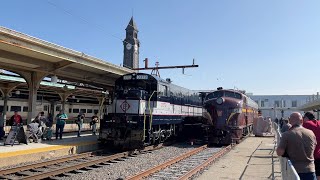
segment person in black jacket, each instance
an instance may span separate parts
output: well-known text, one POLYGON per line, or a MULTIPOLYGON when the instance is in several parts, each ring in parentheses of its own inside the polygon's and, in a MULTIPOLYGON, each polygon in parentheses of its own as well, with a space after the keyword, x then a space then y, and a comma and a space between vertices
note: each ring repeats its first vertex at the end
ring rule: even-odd
POLYGON ((0 112, 0 139, 1 141, 4 136, 5 134, 4 128, 5 126, 5 121, 3 116, 3 112, 0 112))
POLYGON ((97 114, 95 113, 93 117, 92 115, 92 121, 91 119, 90 125, 92 128, 92 134, 95 135, 96 135, 96 125, 98 122, 99 121, 98 118, 97 114))

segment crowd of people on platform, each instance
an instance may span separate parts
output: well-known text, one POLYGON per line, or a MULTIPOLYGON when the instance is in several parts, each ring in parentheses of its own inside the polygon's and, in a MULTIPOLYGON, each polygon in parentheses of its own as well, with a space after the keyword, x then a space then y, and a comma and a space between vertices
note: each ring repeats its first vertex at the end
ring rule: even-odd
POLYGON ((306 112, 303 116, 298 112, 293 112, 288 119, 279 119, 278 123, 280 127, 282 135, 281 139, 277 148, 277 155, 281 156, 286 157, 291 161, 301 180, 320 180, 320 121, 316 119, 312 112, 306 112))
MULTIPOLYGON (((63 138, 63 134, 65 125, 68 118, 67 114, 62 111, 58 111, 60 112, 54 118, 50 112, 46 117, 44 112, 40 112, 27 126, 27 137, 30 141, 33 140, 33 142, 38 142, 39 138, 43 140, 52 140, 52 128, 55 122, 55 135, 57 140, 63 138)), ((15 111, 13 116, 9 119, 8 126, 17 126, 23 124, 23 121, 21 115, 19 115, 18 111, 15 111)), ((85 117, 85 113, 80 113, 75 121, 78 128, 77 132, 77 136, 80 137, 85 117)), ((96 124, 100 121, 96 113, 91 117, 90 126, 92 130, 92 135, 96 135, 97 128, 96 124)), ((5 122, 1 111, 0 118, 0 141, 5 134, 4 128, 5 122)))

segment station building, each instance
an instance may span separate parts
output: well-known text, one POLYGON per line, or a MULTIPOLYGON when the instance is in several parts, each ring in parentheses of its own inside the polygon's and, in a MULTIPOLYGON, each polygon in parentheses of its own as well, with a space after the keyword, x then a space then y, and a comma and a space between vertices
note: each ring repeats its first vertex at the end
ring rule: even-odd
POLYGON ((310 95, 258 95, 248 94, 250 98, 251 98, 258 104, 263 116, 267 117, 271 117, 272 119, 277 118, 282 118, 280 117, 288 118, 292 112, 300 111, 299 112, 303 113, 304 110, 300 108, 311 101, 316 98, 316 96, 310 95))

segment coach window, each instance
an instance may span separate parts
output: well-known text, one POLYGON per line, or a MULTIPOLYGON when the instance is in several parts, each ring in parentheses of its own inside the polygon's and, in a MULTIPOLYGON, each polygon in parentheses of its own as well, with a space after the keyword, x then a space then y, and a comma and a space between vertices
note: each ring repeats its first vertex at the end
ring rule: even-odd
POLYGON ((61 106, 59 105, 57 106, 56 107, 56 111, 60 111, 61 110, 61 106))
POLYGON ((87 113, 92 113, 94 111, 91 109, 87 109, 87 113))
POLYGON ((94 112, 94 114, 98 114, 99 110, 95 109, 94 112))
POLYGON ((21 106, 11 106, 10 111, 12 112, 16 111, 21 112, 21 106))
POLYGON ((73 109, 73 113, 79 113, 80 112, 79 109, 73 109))
POLYGON ((48 105, 44 105, 43 108, 44 111, 48 111, 48 105))
POLYGON ((28 106, 23 106, 23 112, 28 112, 28 106))
MULTIPOLYGON (((3 112, 4 108, 4 106, 0 106, 0 112, 3 112)), ((7 106, 7 111, 9 111, 9 106, 7 106)))
POLYGON ((82 113, 86 113, 86 109, 81 109, 80 112, 82 113))

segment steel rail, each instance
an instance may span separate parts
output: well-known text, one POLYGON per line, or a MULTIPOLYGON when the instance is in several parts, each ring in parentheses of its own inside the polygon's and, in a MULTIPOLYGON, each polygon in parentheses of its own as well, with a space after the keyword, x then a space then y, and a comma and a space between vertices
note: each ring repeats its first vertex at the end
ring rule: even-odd
POLYGON ((173 164, 177 163, 177 162, 182 160, 195 154, 207 148, 207 145, 203 145, 205 146, 202 146, 184 154, 169 161, 152 168, 149 169, 145 171, 135 175, 127 178, 127 180, 139 180, 152 174, 173 164))
MULTIPOLYGON (((72 171, 77 170, 95 165, 105 162, 106 162, 122 158, 134 154, 146 152, 153 150, 159 149, 163 147, 163 144, 159 144, 158 146, 150 146, 146 147, 142 150, 136 150, 119 153, 113 155, 102 157, 98 159, 89 159, 89 160, 85 162, 81 162, 77 164, 56 168, 53 169, 48 171, 42 171, 38 173, 33 175, 29 175, 21 177, 23 179, 29 180, 42 179, 54 176, 72 171)), ((15 172, 17 171, 13 171, 13 172, 8 174, 16 173, 15 172)), ((39 165, 38 167, 43 167, 43 165, 39 165)), ((28 170, 32 168, 30 168, 25 169, 28 170)), ((80 157, 76 157, 76 159, 78 158, 80 157)), ((33 164, 36 165, 38 164, 33 164)))
POLYGON ((94 165, 104 162, 113 160, 127 156, 131 153, 127 152, 124 152, 126 153, 120 153, 113 155, 90 161, 86 162, 79 163, 79 164, 68 166, 57 169, 55 169, 37 174, 28 176, 27 177, 23 177, 23 179, 28 180, 42 179, 53 176, 61 174, 75 170, 77 170, 94 165))
POLYGON ((84 153, 72 155, 73 156, 64 157, 57 159, 48 160, 44 162, 30 164, 17 167, 10 168, 2 170, 0 170, 0 176, 6 175, 19 172, 28 170, 37 168, 51 165, 63 162, 74 160, 80 158, 88 157, 94 154, 92 153, 94 152, 87 152, 89 153, 84 153))
POLYGON ((204 162, 187 173, 183 175, 183 176, 178 179, 180 180, 187 180, 195 174, 203 169, 212 163, 213 161, 222 156, 226 153, 230 151, 232 146, 230 145, 222 149, 216 153, 204 162))

